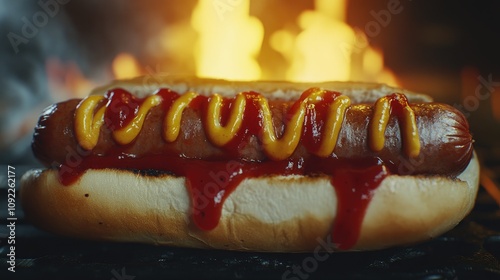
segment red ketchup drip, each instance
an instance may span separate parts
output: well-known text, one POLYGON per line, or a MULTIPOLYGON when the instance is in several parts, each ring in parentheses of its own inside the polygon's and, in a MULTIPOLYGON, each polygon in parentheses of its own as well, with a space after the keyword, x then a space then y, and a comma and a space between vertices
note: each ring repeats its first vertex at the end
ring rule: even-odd
POLYGON ((192 208, 192 217, 194 222, 200 229, 207 230, 211 230, 215 228, 219 222, 224 201, 236 188, 244 179, 249 178, 272 174, 289 174, 293 173, 294 164, 287 161, 279 162, 267 162, 262 165, 259 163, 245 163, 238 161, 210 162, 200 160, 196 160, 187 165, 180 162, 177 163, 188 167, 184 170, 184 175, 187 179, 187 186, 191 196, 192 208))
POLYGON ((105 96, 108 100, 106 105, 105 118, 105 124, 109 127, 111 131, 117 130, 126 126, 132 121, 137 114, 140 106, 144 100, 137 98, 123 89, 119 88, 108 91, 105 96))
MULTIPOLYGON (((215 228, 219 222, 224 201, 244 179, 273 175, 313 175, 324 174, 330 176, 338 198, 337 216, 332 233, 333 240, 340 249, 349 249, 356 243, 365 212, 374 191, 389 172, 384 164, 377 158, 345 159, 333 157, 321 158, 312 155, 306 158, 291 158, 283 161, 245 162, 237 159, 233 160, 213 161, 175 157, 164 155, 146 155, 139 157, 127 154, 125 148, 118 146, 104 155, 90 155, 83 158, 80 164, 75 167, 63 165, 59 168, 59 181, 66 186, 75 183, 86 170, 112 168, 162 172, 186 178, 192 206, 192 220, 201 230, 210 230, 215 228)), ((322 131, 329 104, 339 95, 334 92, 327 92, 313 105, 316 110, 307 109, 302 143, 311 151, 317 150, 320 143, 322 131)), ((254 92, 245 92, 247 102, 242 126, 233 140, 223 148, 230 150, 242 149, 251 135, 259 135, 262 127, 262 114, 256 101, 263 96, 254 92)), ((119 110, 107 109, 106 114, 110 121, 110 127, 123 127, 135 116, 142 99, 135 98, 122 89, 115 89, 107 93, 108 105, 119 110)), ((162 89, 157 92, 163 99, 161 106, 166 111, 180 95, 168 89, 162 89)), ((199 95, 188 106, 202 112, 202 117, 206 122, 206 109, 209 97, 199 95)), ((221 121, 223 125, 228 121, 233 100, 224 100, 221 116, 221 121)), ((306 91, 299 100, 289 107, 288 115, 297 110, 299 102, 309 95, 311 91, 306 91)), ((396 95, 393 100, 401 100, 396 95)))
POLYGON ((214 162, 208 167, 206 163, 202 161, 195 161, 183 172, 186 177, 187 185, 190 194, 192 209, 191 215, 196 226, 203 230, 212 230, 218 225, 221 214, 223 203, 229 193, 231 193, 244 178, 242 175, 247 173, 238 162, 230 162, 224 163, 218 162, 214 162))
POLYGON ((208 161, 195 159, 175 158, 158 155, 136 158, 120 154, 105 156, 86 156, 80 164, 73 168, 62 165, 59 171, 59 181, 66 186, 74 183, 89 169, 100 169, 111 168, 139 170, 162 170, 175 175, 186 177, 188 189, 190 194, 192 205, 192 217, 195 224, 203 230, 211 230, 218 225, 224 201, 243 179, 268 175, 274 175, 301 174, 297 161, 287 161, 256 163, 251 163, 236 161, 208 161))
POLYGON ((368 205, 373 195, 374 191, 388 174, 387 168, 383 165, 376 165, 365 168, 349 169, 338 168, 334 172, 331 181, 335 188, 338 200, 337 213, 332 232, 332 239, 335 244, 338 244, 338 248, 342 250, 348 249, 355 245, 358 239, 363 219, 368 205))

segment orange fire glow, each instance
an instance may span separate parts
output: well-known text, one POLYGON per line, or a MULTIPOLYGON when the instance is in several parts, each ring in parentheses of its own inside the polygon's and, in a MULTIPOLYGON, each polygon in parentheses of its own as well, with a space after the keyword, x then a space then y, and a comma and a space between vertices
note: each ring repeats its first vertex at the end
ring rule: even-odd
POLYGON ((112 63, 112 70, 113 74, 116 79, 126 79, 136 77, 142 74, 140 65, 136 58, 132 55, 127 53, 119 53, 114 59, 112 63))
POLYGON ((288 80, 299 81, 349 80, 351 69, 350 59, 351 53, 344 52, 340 47, 345 41, 352 45, 355 39, 355 35, 352 29, 348 25, 344 23, 345 11, 345 1, 331 1, 328 3, 322 1, 316 1, 316 11, 304 11, 299 17, 298 21, 299 25, 303 31, 297 35, 282 33, 279 32, 275 34, 273 45, 277 51, 281 51, 284 56, 288 58, 290 65, 286 76, 288 80), (283 39, 289 42, 283 42, 289 46, 287 49, 279 49, 283 39))
POLYGON ((198 38, 195 47, 194 54, 196 62, 196 72, 197 76, 232 79, 245 80, 259 79, 261 75, 261 70, 259 65, 255 59, 260 51, 264 32, 262 24, 257 18, 249 16, 250 4, 250 0, 232 1, 221 2, 208 0, 200 0, 194 10, 192 16, 192 26, 198 33, 198 38))
POLYGON ((298 23, 302 30, 299 34, 295 35, 291 31, 281 30, 274 33, 271 38, 271 46, 288 60, 290 66, 287 73, 287 79, 293 81, 307 81, 312 82, 316 81, 335 80, 341 81, 356 80, 376 82, 382 82, 392 85, 398 86, 395 76, 388 70, 384 68, 382 53, 366 44, 362 44, 359 42, 367 42, 366 36, 355 30, 345 23, 346 7, 346 1, 315 0, 315 11, 305 11, 299 16, 298 23))
MULTIPOLYGON (((176 24, 175 28, 167 27, 160 37, 162 51, 172 54, 173 60, 194 61, 194 70, 187 67, 188 63, 178 63, 181 69, 171 68, 168 72, 197 74, 197 76, 238 80, 277 79, 285 79, 291 81, 320 81, 331 80, 346 81, 351 80, 371 82, 381 82, 398 87, 397 79, 384 65, 383 55, 381 51, 369 46, 367 37, 360 30, 355 30, 345 22, 347 1, 315 0, 315 10, 303 11, 297 19, 300 30, 281 29, 270 34, 269 42, 263 42, 265 27, 259 19, 250 15, 250 0, 226 1, 199 0, 192 13, 190 23, 176 24), (286 69, 279 74, 269 69, 274 61, 256 61, 262 49, 269 46, 285 58, 286 69)), ((120 79, 128 78, 144 74, 138 60, 128 53, 121 53, 113 60, 112 71, 115 78, 120 79)))

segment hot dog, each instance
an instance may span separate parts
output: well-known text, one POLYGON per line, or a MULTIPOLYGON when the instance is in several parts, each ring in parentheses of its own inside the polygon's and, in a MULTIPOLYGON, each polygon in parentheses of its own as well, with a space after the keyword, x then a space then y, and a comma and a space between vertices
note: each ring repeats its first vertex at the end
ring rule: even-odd
POLYGON ((24 177, 22 195, 27 214, 40 226, 56 232, 89 238, 162 243, 185 246, 267 251, 302 251, 311 249, 316 237, 331 236, 337 249, 374 249, 419 241, 444 232, 460 221, 472 207, 477 188, 478 166, 473 154, 472 137, 465 117, 451 106, 431 102, 427 96, 412 93, 402 94, 401 90, 374 85, 333 83, 317 84, 291 84, 264 82, 245 83, 165 77, 155 90, 146 90, 137 79, 118 83, 95 90, 93 95, 81 100, 71 100, 53 105, 44 111, 35 130, 33 148, 35 154, 49 170, 29 173, 24 177), (147 211, 130 211, 124 206, 107 206, 102 197, 119 190, 129 205, 143 204, 147 211), (46 209, 45 204, 65 204, 59 200, 71 200, 78 210, 89 213, 74 222, 75 208, 66 204, 64 208, 72 214, 46 209), (124 212, 130 212, 138 227, 122 225, 124 212), (256 237, 248 227, 269 232, 269 236, 256 237), (457 198, 445 207, 438 199, 447 200, 446 195, 457 198), (312 204, 292 211, 303 200, 312 204), (422 220, 421 211, 430 211, 422 220), (428 196, 428 191, 444 196, 428 196), (150 215, 159 223, 153 224, 150 215), (404 212, 398 205, 409 209, 404 212))
MULTIPOLYGON (((181 154, 188 158, 219 160, 238 159, 248 161, 266 161, 268 158, 257 136, 253 135, 242 144, 240 148, 229 152, 222 147, 215 146, 208 138, 203 127, 202 114, 200 108, 188 108, 184 111, 180 126, 181 132, 175 141, 169 142, 162 140, 162 130, 164 109, 158 106, 151 109, 144 122, 141 132, 133 142, 125 147, 123 152, 140 156, 159 154, 175 157, 181 154)), ((442 104, 423 104, 410 106, 415 113, 422 148, 427 155, 423 163, 415 167, 414 174, 456 174, 462 171, 470 160, 472 152, 472 138, 466 121, 458 111, 450 106, 442 104), (443 135, 450 137, 442 139, 443 135), (440 122, 433 121, 440 118, 440 122)), ((369 121, 373 112, 373 104, 358 104, 350 107, 345 116, 335 149, 331 155, 341 158, 378 157, 399 167, 406 157, 401 151, 402 139, 397 118, 392 118, 385 129, 394 132, 382 151, 373 151, 368 147, 368 133, 369 121), (356 141, 349 139, 353 134, 357 134, 356 141)), ((45 112, 36 130, 33 146, 35 153, 44 164, 50 166, 53 162, 62 163, 66 160, 67 151, 59 148, 69 146, 76 151, 78 144, 74 129, 74 123, 66 121, 68 116, 72 116, 81 100, 72 100, 55 105, 58 107, 45 112)), ((114 152, 112 148, 119 146, 113 139, 112 132, 109 126, 102 126, 98 143, 89 153, 93 155, 106 155, 114 152)), ((273 122, 280 137, 285 129, 284 118, 292 102, 270 104, 273 122)), ((303 143, 299 143, 290 158, 306 158, 312 156, 303 143)))

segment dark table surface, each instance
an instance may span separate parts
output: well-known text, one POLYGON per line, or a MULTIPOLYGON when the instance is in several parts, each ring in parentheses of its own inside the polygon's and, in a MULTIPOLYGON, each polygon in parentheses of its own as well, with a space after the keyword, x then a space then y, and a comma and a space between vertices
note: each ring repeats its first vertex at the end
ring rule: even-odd
MULTIPOLYGON (((327 260, 311 262, 312 253, 291 254, 277 253, 257 253, 177 248, 125 243, 96 242, 66 238, 43 232, 35 228, 23 219, 22 209, 16 205, 16 273, 8 271, 8 257, 9 249, 8 238, 6 165, 0 165, 1 174, 0 185, 2 208, 0 212, 0 279, 110 279, 114 280, 169 279, 347 279, 500 279, 500 209, 484 190, 480 189, 475 207, 468 217, 453 230, 434 240, 412 246, 394 248, 370 252, 349 252, 329 254, 327 260)), ((486 161, 494 180, 498 183, 500 178, 500 160, 490 159, 486 161)), ((16 166, 16 176, 18 181, 29 166, 16 166)))

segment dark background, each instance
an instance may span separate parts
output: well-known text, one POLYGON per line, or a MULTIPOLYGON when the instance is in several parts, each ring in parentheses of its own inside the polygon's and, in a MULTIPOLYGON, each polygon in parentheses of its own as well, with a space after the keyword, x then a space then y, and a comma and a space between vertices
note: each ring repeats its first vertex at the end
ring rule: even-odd
MULTIPOLYGON (((47 61, 56 58, 64 65, 76 64, 86 78, 100 83, 109 80, 109 64, 118 53, 127 52, 136 56, 143 65, 159 66, 161 72, 175 73, 180 72, 194 73, 194 64, 191 58, 180 57, 175 53, 153 53, 147 44, 167 26, 188 21, 196 1, 163 1, 159 0, 125 1, 71 0, 60 7, 60 11, 25 44, 20 45, 16 54, 7 36, 11 31, 20 34, 24 17, 31 18, 40 8, 36 1, 0 1, 0 141, 0 192, 6 193, 6 176, 7 164, 15 166, 17 179, 27 170, 38 165, 30 150, 33 128, 41 111, 52 102, 74 97, 70 91, 63 95, 52 92, 47 71, 47 61)), ((472 102, 465 111, 475 138, 475 146, 491 177, 498 183, 500 179, 500 117, 494 118, 493 103, 500 112, 500 86, 495 85, 490 92, 481 91, 485 100, 474 99, 476 87, 481 86, 480 77, 500 83, 500 26, 500 1, 433 1, 401 0, 402 12, 392 16, 390 22, 376 36, 370 37, 370 44, 383 50, 386 66, 393 70, 402 86, 411 90, 431 94, 436 100, 463 107, 467 100, 472 102)), ((312 254, 274 254, 213 251, 127 244, 83 241, 63 238, 37 230, 23 219, 21 207, 17 205, 19 221, 17 229, 18 279, 113 279, 125 268, 126 274, 141 279, 156 278, 175 279, 179 278, 248 279, 263 278, 280 279, 284 273, 312 254)), ((500 277, 500 212, 497 205, 481 188, 474 211, 455 229, 441 237, 418 245, 371 252, 334 254, 315 271, 311 278, 400 279, 459 279, 500 277)), ((285 27, 298 30, 296 19, 303 10, 314 8, 313 1, 252 0, 251 13, 262 21, 266 28, 259 62, 273 61, 272 70, 277 77, 283 76, 285 59, 268 45, 270 34, 285 27)), ((389 0, 359 1, 348 1, 347 23, 361 30, 374 20, 373 14, 387 9, 389 0)), ((12 274, 6 273, 6 196, 0 194, 0 242, 0 278, 9 280, 12 274)))

